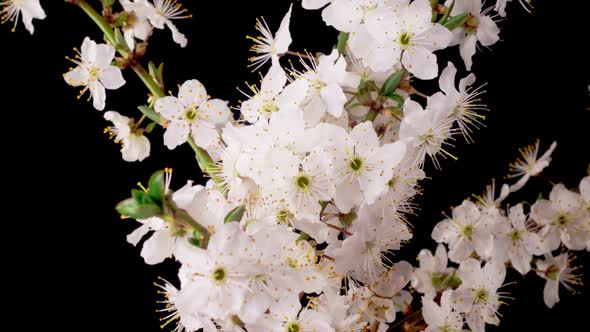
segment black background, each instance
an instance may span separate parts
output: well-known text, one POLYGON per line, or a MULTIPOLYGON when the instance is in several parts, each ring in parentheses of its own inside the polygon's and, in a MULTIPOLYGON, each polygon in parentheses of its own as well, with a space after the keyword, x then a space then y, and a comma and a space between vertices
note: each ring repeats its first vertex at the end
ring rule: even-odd
MULTIPOLYGON (((178 188, 188 179, 203 181, 189 147, 185 145, 171 152, 162 145, 160 128, 151 135, 152 154, 143 164, 122 162, 118 147, 102 133, 106 123, 89 102, 76 100, 77 90, 66 85, 61 76, 71 65, 63 56, 73 56, 72 47, 78 47, 86 35, 99 42, 102 34, 79 9, 62 1, 44 0, 47 20, 34 22, 36 31, 31 37, 21 24, 13 34, 8 23, 0 27, 0 95, 1 129, 4 203, 2 254, 6 266, 3 303, 11 308, 6 318, 27 330, 53 328, 64 330, 160 331, 156 289, 152 284, 158 275, 174 280, 174 264, 169 261, 156 267, 144 265, 138 249, 126 243, 125 236, 138 225, 130 220, 120 220, 113 208, 138 181, 146 181, 150 173, 165 166, 174 168, 174 187, 178 188)), ((501 182, 510 162, 517 157, 517 149, 540 138, 544 149, 554 140, 559 141, 552 165, 543 173, 552 180, 574 188, 584 175, 590 161, 589 144, 589 53, 586 49, 589 40, 588 15, 590 7, 585 1, 535 1, 536 9, 530 16, 516 4, 511 5, 507 20, 500 23, 502 41, 475 56, 473 69, 479 83, 488 82, 485 100, 489 106, 487 126, 475 135, 476 144, 467 145, 459 138, 455 150, 459 161, 446 160, 440 172, 427 167, 431 179, 423 182, 424 193, 419 199, 421 210, 411 219, 415 227, 415 238, 399 257, 413 260, 420 247, 435 248, 429 234, 434 224, 440 220, 441 213, 470 195, 482 191, 493 176, 501 182)), ((259 77, 246 69, 249 43, 244 36, 254 34, 255 17, 263 16, 275 31, 290 1, 184 1, 194 19, 178 22, 179 29, 189 37, 188 48, 182 49, 173 43, 168 31, 157 31, 148 48, 148 57, 156 62, 165 61, 166 88, 176 93, 176 85, 193 78, 199 79, 213 97, 229 100, 235 106, 240 97, 235 88, 259 77)), ((543 280, 531 274, 524 278, 512 272, 508 280, 518 282, 505 288, 515 298, 499 310, 503 316, 500 331, 532 330, 543 331, 587 329, 590 298, 588 286, 576 287, 582 293, 574 296, 561 289, 561 300, 552 311, 544 306, 542 296, 543 280)), ((296 2, 292 19, 293 45, 290 49, 329 52, 337 34, 323 25, 318 11, 303 11, 296 2)), ((107 93, 107 109, 138 117, 136 106, 145 102, 146 90, 132 72, 125 71, 126 85, 119 90, 107 93)), ((540 190, 547 194, 551 187, 546 181, 535 178, 526 191, 514 196, 511 202, 535 199, 540 190)), ((451 58, 462 69, 457 47, 439 56, 439 65, 451 58)), ((581 251, 578 263, 583 265, 584 279, 588 285, 590 254, 581 251)))

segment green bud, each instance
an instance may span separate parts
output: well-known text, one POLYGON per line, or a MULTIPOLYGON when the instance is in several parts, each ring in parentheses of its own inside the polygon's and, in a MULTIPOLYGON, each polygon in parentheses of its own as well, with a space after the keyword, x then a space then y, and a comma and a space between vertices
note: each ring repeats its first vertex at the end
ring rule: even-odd
POLYGON ((161 208, 154 204, 142 204, 138 203, 136 199, 132 197, 120 202, 116 207, 116 209, 121 215, 130 217, 136 219, 144 219, 161 214, 161 208))
POLYGON ((156 126, 157 124, 156 122, 152 122, 146 126, 145 131, 147 133, 151 133, 156 126))
POLYGON ((148 185, 148 193, 151 198, 157 203, 161 204, 163 202, 163 198, 165 193, 165 179, 163 170, 159 170, 152 175, 149 180, 148 185))
POLYGON ((435 288, 439 288, 441 286, 443 274, 439 272, 435 272, 431 274, 431 280, 432 284, 435 288))
POLYGON ((193 232, 192 236, 189 240, 190 243, 195 246, 200 248, 202 244, 202 239, 203 237, 200 231, 196 229, 193 232))
POLYGON ((242 219, 243 215, 245 212, 245 207, 246 206, 242 205, 231 210, 227 215, 224 220, 224 223, 238 222, 242 219))
POLYGON ((442 280, 441 286, 446 289, 446 288, 450 288, 453 289, 459 286, 462 282, 460 278, 454 273, 452 273, 448 275, 442 280))
POLYGON ((299 236, 296 240, 296 244, 297 243, 301 241, 305 241, 309 239, 311 237, 308 234, 302 231, 301 231, 299 236))
POLYGON ((138 106, 138 109, 147 117, 153 121, 157 123, 160 123, 161 121, 161 116, 151 108, 147 106, 143 105, 142 106, 138 106))
POLYGON ((462 25, 471 17, 472 17, 469 13, 465 12, 462 13, 455 16, 454 16, 446 21, 443 25, 444 26, 451 31, 458 27, 462 25))
POLYGON ((381 90, 380 95, 384 96, 388 96, 392 94, 398 87, 403 77, 406 72, 404 68, 394 73, 387 79, 383 85, 381 90))
POLYGON ((124 50, 128 50, 128 46, 120 29, 119 28, 115 28, 114 30, 115 44, 116 42, 115 48, 124 50))
POLYGON ((349 37, 349 33, 345 32, 340 32, 339 36, 338 34, 337 49, 339 53, 339 54, 343 54, 345 48, 349 37))
POLYGON ((152 199, 146 191, 136 189, 132 189, 131 194, 132 192, 132 197, 138 204, 143 205, 150 204, 154 204, 153 200, 152 199))

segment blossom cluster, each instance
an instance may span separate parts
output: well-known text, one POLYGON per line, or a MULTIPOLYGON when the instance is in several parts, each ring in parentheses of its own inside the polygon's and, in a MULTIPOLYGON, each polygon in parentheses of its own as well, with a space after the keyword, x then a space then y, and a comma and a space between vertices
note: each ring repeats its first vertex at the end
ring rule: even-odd
MULTIPOLYGON (((194 78, 181 84, 175 95, 165 95, 161 69, 150 63, 149 72, 137 65, 154 30, 168 27, 175 42, 184 47, 188 42, 172 21, 190 16, 176 0, 119 0, 120 12, 114 11, 115 1, 103 0, 105 19, 80 0, 74 1, 98 21, 102 20, 107 43, 97 43, 87 37, 72 61, 76 66, 63 76, 68 85, 83 87, 80 96, 89 91, 95 109, 102 111, 106 106, 106 90, 118 89, 125 84, 121 69, 132 67, 152 93, 139 121, 110 110, 103 115, 112 125, 105 130, 120 144, 125 161, 140 161, 149 156, 151 144, 146 136, 158 125, 164 127, 164 143, 170 150, 187 143, 194 149, 202 170, 212 178, 204 185, 189 182, 176 192, 170 188, 171 169, 154 174, 147 185, 117 206, 118 212, 142 224, 126 239, 135 246, 143 240, 141 255, 147 264, 159 264, 170 256, 180 263, 178 288, 165 280, 160 286, 165 295, 165 320, 176 323, 176 331, 387 331, 403 314, 416 313, 416 301, 422 314, 413 318, 418 331, 485 331, 485 324, 498 324, 507 265, 524 275, 532 270, 547 281, 543 297, 549 308, 559 300, 558 286, 580 282, 566 252, 553 256, 561 245, 570 250, 590 250, 590 176, 584 177, 577 192, 556 184, 547 199, 539 199, 527 209, 523 203, 504 208, 503 201, 548 166, 555 143, 539 158, 539 143, 522 151, 522 159, 512 165, 514 185, 503 184, 498 195, 494 184, 475 201, 465 200, 433 228, 432 237, 439 244, 434 255, 426 248, 419 253, 416 267, 394 255, 412 236, 409 220, 417 208, 414 198, 420 191, 419 182, 427 177, 423 167, 429 162, 440 168, 440 159, 453 158, 451 141, 460 137, 472 143, 472 133, 484 123, 481 85, 472 73, 457 80, 457 66, 451 62, 439 66, 436 52, 457 45, 466 70, 470 72, 477 45, 491 46, 500 39, 495 15, 505 16, 505 0, 485 9, 481 0, 452 0, 444 2, 423 0, 303 0, 300 5, 309 10, 321 9, 323 21, 340 32, 337 45, 328 55, 291 52, 291 7, 275 32, 261 19, 255 25, 261 36, 253 39, 251 67, 261 71, 261 82, 241 89, 245 99, 232 111, 227 101, 209 96, 203 83, 194 78), (438 79, 437 92, 428 96, 416 90, 414 81, 438 79), (286 67, 284 57, 297 57, 286 67)), ((21 14, 28 29, 31 17, 42 18, 38 0, 9 0, 2 13, 11 19, 21 14)))

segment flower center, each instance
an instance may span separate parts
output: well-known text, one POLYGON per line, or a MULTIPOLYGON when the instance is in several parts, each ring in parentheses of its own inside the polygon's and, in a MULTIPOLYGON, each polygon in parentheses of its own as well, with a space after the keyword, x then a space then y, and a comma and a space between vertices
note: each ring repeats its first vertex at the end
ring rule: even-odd
POLYGON ((273 103, 269 102, 265 102, 263 105, 263 110, 268 113, 271 113, 276 112, 280 109, 273 103))
POLYGON ((197 112, 195 108, 194 107, 190 107, 185 110, 185 117, 186 119, 191 121, 195 119, 197 116, 197 112))
POLYGON ((560 214, 556 221, 555 222, 556 225, 561 226, 565 226, 568 222, 569 219, 567 215, 565 214, 560 214))
POLYGON ((89 73, 90 78, 94 78, 93 79, 97 78, 100 71, 100 69, 93 66, 93 67, 90 68, 89 73))
POLYGON ((302 330, 301 327, 298 322, 288 322, 286 326, 285 332, 299 332, 302 330))
POLYGON ((217 267, 213 272, 211 276, 214 281, 218 284, 222 283, 226 280, 227 274, 225 268, 221 267, 217 267))
POLYGON ((311 182, 309 178, 306 175, 302 174, 297 177, 295 181, 296 186, 300 192, 307 192, 309 188, 311 182))
POLYGON ((465 22, 463 25, 464 30, 471 33, 475 32, 477 29, 479 24, 479 20, 474 16, 470 16, 465 22))
POLYGON ((400 34, 399 38, 399 42, 403 49, 407 49, 410 45, 412 41, 412 37, 410 33, 406 32, 404 32, 400 34))
POLYGON ((475 301, 478 303, 486 302, 488 297, 488 293, 486 289, 481 288, 481 289, 476 290, 475 295, 475 301))
POLYGON ((363 167, 364 163, 364 161, 359 157, 355 157, 351 159, 349 163, 349 166, 353 171, 358 172, 363 167))
POLYGON ((395 187, 396 183, 397 183, 398 179, 397 177, 394 177, 388 181, 388 186, 392 188, 395 187))
POLYGON ((560 268, 555 265, 551 265, 545 272, 545 276, 550 279, 553 280, 557 280, 559 276, 560 268))
POLYGON ((461 234, 466 237, 470 237, 473 233, 474 230, 472 225, 464 225, 461 230, 461 234))
POLYGON ((278 221, 283 224, 289 224, 289 222, 288 221, 294 216, 287 210, 282 210, 278 212, 276 218, 277 216, 278 221))
POLYGON ((514 229, 508 234, 513 241, 518 241, 520 240, 522 236, 521 232, 516 229, 514 229))

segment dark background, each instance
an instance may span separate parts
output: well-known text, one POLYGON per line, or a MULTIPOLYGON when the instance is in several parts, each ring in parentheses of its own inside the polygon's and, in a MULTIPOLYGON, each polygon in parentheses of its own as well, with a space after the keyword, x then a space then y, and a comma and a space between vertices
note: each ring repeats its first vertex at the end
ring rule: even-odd
MULTIPOLYGON (((107 124, 89 102, 76 100, 77 90, 66 85, 61 76, 71 65, 63 56, 73 56, 72 47, 79 47, 85 35, 99 42, 102 34, 79 9, 62 1, 42 2, 48 16, 45 21, 34 21, 36 32, 31 37, 20 23, 15 33, 10 32, 10 25, 0 26, 0 99, 2 156, 4 168, 4 204, 2 253, 5 283, 4 304, 11 308, 7 318, 27 330, 50 327, 65 330, 160 331, 157 296, 153 283, 158 275, 174 280, 174 265, 170 261, 155 267, 145 265, 137 249, 128 244, 124 237, 139 224, 120 219, 112 207, 139 181, 146 181, 150 173, 165 166, 174 168, 174 188, 179 188, 188 179, 203 181, 189 146, 184 146, 169 152, 161 143, 161 129, 151 135, 152 154, 143 164, 122 162, 118 147, 101 132, 107 124)), ((435 248, 429 232, 445 210, 474 193, 480 193, 494 176, 500 182, 507 171, 508 163, 517 157, 517 149, 540 138, 544 149, 554 140, 559 141, 552 166, 543 173, 553 181, 576 187, 589 165, 589 85, 588 21, 589 5, 584 1, 535 1, 536 9, 530 16, 516 3, 509 7, 508 20, 500 22, 502 41, 475 56, 473 70, 480 83, 488 82, 485 100, 491 110, 486 121, 487 127, 475 134, 476 144, 468 145, 458 138, 455 153, 460 159, 443 161, 443 171, 435 171, 428 165, 429 180, 423 182, 424 193, 418 201, 422 209, 411 219, 415 227, 415 238, 399 257, 413 260, 420 247, 435 248)), ((245 36, 254 34, 255 17, 264 16, 274 31, 289 6, 288 0, 272 1, 271 5, 253 1, 184 1, 194 19, 178 22, 179 29, 189 37, 189 46, 183 50, 172 42, 169 31, 157 31, 148 48, 148 57, 156 62, 165 61, 165 78, 168 90, 177 91, 176 85, 194 77, 204 83, 210 95, 227 100, 235 106, 240 97, 235 88, 259 77, 246 69, 249 44, 245 36)), ((576 287, 582 293, 574 296, 561 289, 561 301, 551 311, 544 306, 542 298, 543 281, 530 273, 525 279, 513 272, 508 280, 518 282, 505 288, 515 298, 499 310, 503 316, 500 331, 533 330, 541 331, 576 330, 587 324, 590 300, 588 286, 576 287)), ((292 18, 293 50, 329 51, 337 33, 323 26, 319 11, 303 11, 296 2, 292 18)), ((126 85, 120 90, 107 92, 107 109, 138 117, 136 106, 144 102, 146 90, 132 72, 125 71, 126 85)), ((514 196, 510 202, 535 199, 540 190, 548 194, 551 187, 545 180, 533 179, 528 189, 514 196)), ((588 253, 581 251, 579 260, 588 285, 590 259, 588 253)), ((439 65, 452 58, 462 68, 457 48, 440 55, 439 65)))

